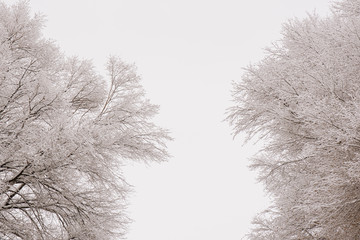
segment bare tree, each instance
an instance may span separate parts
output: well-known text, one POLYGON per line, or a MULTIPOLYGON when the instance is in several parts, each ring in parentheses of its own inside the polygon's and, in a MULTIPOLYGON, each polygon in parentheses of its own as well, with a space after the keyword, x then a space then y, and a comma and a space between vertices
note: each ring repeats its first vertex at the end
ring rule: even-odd
POLYGON ((227 119, 234 128, 234 135, 244 131, 248 133, 249 138, 254 137, 262 138, 265 143, 264 150, 254 157, 252 167, 259 171, 259 180, 265 184, 266 190, 273 199, 273 207, 253 220, 256 228, 248 235, 248 239, 324 239, 330 240, 341 239, 360 239, 360 123, 360 73, 360 0, 346 0, 333 4, 331 16, 320 18, 313 13, 303 20, 294 19, 285 24, 283 30, 283 38, 268 49, 266 57, 260 62, 247 68, 242 80, 234 85, 233 97, 235 104, 229 111, 227 119))
POLYGON ((91 240, 100 239, 115 239, 124 235, 129 220, 124 213, 125 202, 128 186, 122 177, 121 166, 126 160, 147 161, 162 161, 168 158, 165 142, 170 139, 166 130, 160 128, 152 123, 151 119, 157 112, 158 108, 147 100, 134 66, 125 63, 118 58, 111 57, 107 65, 108 81, 95 72, 91 62, 63 56, 51 41, 45 39, 41 36, 42 18, 36 15, 32 18, 29 13, 29 6, 25 1, 11 6, 0 4, 0 239, 6 240, 75 239, 91 240))

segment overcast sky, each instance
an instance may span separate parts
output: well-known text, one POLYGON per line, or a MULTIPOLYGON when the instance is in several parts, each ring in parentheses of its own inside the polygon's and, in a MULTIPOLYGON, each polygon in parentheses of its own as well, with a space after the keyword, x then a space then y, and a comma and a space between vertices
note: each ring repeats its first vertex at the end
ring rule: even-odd
POLYGON ((148 97, 154 103, 160 105, 160 112, 155 121, 160 125, 170 130, 174 141, 169 144, 169 151, 173 156, 167 163, 146 165, 140 164, 131 164, 124 169, 128 182, 133 185, 135 191, 129 198, 128 214, 134 221, 130 226, 127 240, 140 240, 144 239, 159 240, 220 240, 239 240, 249 229, 252 217, 267 206, 267 201, 260 185, 255 184, 255 174, 247 169, 248 159, 256 150, 256 146, 250 145, 241 146, 244 139, 240 136, 233 141, 230 127, 224 121, 226 108, 231 107, 230 94, 232 81, 240 81, 243 67, 264 57, 264 48, 280 37, 281 24, 294 16, 302 18, 315 9, 323 16, 328 12, 329 0, 136 0, 29 0, 32 11, 44 13, 47 20, 44 32, 45 36, 54 39, 67 55, 77 55, 81 58, 90 58, 101 72, 109 54, 117 55, 125 60, 136 64, 148 97))

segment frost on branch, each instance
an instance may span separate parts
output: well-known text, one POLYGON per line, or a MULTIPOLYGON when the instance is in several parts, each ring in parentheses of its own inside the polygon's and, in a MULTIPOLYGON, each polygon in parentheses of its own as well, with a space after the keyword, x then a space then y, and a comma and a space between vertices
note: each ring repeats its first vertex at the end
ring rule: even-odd
POLYGON ((125 199, 128 187, 122 176, 120 167, 124 160, 149 161, 162 161, 168 159, 165 143, 169 138, 167 132, 151 122, 151 118, 157 113, 158 108, 147 100, 134 66, 125 63, 119 58, 111 57, 107 65, 108 76, 104 78, 96 73, 90 61, 64 57, 52 42, 41 37, 42 18, 38 16, 30 17, 27 3, 21 2, 10 7, 1 3, 0 10, 0 239, 8 240, 71 239, 95 240, 102 239, 117 239, 124 235, 129 220, 124 213, 125 199))
POLYGON ((264 139, 266 145, 262 152, 253 158, 252 167, 259 171, 259 180, 265 184, 266 190, 273 199, 273 207, 264 214, 260 214, 254 221, 254 230, 248 235, 248 239, 317 239, 330 240, 343 239, 347 240, 360 239, 360 167, 360 47, 360 0, 347 0, 334 4, 332 15, 326 18, 320 18, 316 15, 310 15, 304 20, 293 19, 283 26, 283 38, 268 49, 266 57, 260 62, 247 68, 242 80, 234 85, 233 97, 235 105, 229 110, 228 119, 234 129, 235 135, 245 130, 250 138, 256 136, 264 139))

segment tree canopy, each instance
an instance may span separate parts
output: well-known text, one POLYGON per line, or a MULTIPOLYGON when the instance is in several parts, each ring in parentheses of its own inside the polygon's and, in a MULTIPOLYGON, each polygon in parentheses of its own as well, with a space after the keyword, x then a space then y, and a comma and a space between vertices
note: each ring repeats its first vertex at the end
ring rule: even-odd
POLYGON ((10 6, 0 2, 0 239, 6 240, 75 239, 81 240, 116 239, 124 235, 129 220, 124 211, 126 203, 125 198, 129 188, 122 175, 121 166, 127 160, 144 161, 162 161, 167 159, 166 142, 169 138, 167 131, 155 125, 151 120, 158 110, 157 106, 150 103, 140 83, 140 78, 136 73, 136 68, 116 57, 110 57, 106 67, 108 76, 102 77, 95 71, 91 61, 64 56, 52 41, 46 39, 41 35, 42 17, 30 15, 28 3, 23 1, 10 6))
POLYGON ((254 219, 254 228, 247 238, 257 240, 312 239, 331 240, 342 239, 347 240, 360 239, 360 70, 360 0, 346 0, 332 4, 330 16, 322 17, 310 13, 306 19, 293 19, 284 24, 282 33, 283 37, 271 47, 267 49, 267 53, 263 60, 246 68, 242 80, 234 84, 233 97, 234 105, 229 110, 227 119, 233 127, 235 135, 245 131, 249 138, 255 137, 263 139, 265 144, 264 149, 252 159, 252 168, 257 169, 259 174, 259 181, 263 182, 266 190, 273 201, 272 206, 254 219))

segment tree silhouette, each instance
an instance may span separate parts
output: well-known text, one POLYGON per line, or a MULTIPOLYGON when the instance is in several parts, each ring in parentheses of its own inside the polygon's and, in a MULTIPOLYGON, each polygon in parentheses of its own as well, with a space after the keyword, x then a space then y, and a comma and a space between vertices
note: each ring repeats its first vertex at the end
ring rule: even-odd
POLYGON ((145 161, 162 161, 168 158, 165 142, 170 139, 166 130, 160 128, 151 122, 151 118, 157 113, 158 108, 147 100, 134 66, 124 63, 120 58, 110 57, 107 66, 107 79, 96 73, 90 61, 68 58, 62 55, 54 43, 41 37, 42 18, 36 15, 31 18, 27 2, 20 2, 10 7, 1 2, 0 10, 0 239, 46 240, 57 239, 116 239, 124 235, 129 220, 124 212, 125 202, 128 186, 122 175, 121 166, 126 160, 145 161))
POLYGON ((229 109, 228 120, 233 127, 235 135, 243 131, 247 132, 249 138, 253 137, 262 138, 265 143, 264 149, 253 158, 252 167, 259 171, 259 180, 264 183, 266 190, 273 199, 273 206, 255 218, 253 231, 248 235, 248 239, 345 239, 360 239, 360 167, 360 64, 360 0, 346 0, 333 4, 331 16, 320 18, 315 13, 302 20, 294 19, 284 25, 282 39, 267 50, 267 56, 260 62, 247 68, 241 82, 234 84, 233 98, 235 105, 229 109))

